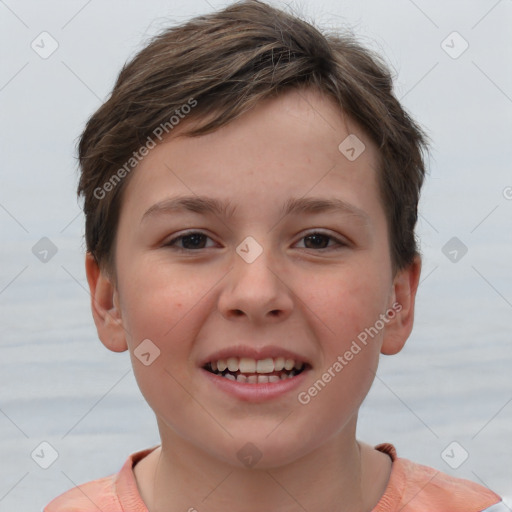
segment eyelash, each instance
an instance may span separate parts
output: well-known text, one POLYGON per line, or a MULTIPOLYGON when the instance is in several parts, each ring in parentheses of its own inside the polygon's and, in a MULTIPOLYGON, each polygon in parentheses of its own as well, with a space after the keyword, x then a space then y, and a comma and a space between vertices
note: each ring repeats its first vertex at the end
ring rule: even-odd
MULTIPOLYGON (((182 252, 193 252, 198 251, 202 249, 207 249, 208 247, 197 249, 189 249, 177 246, 176 243, 181 240, 195 236, 199 235, 210 239, 212 238, 202 232, 198 231, 191 231, 193 232, 186 233, 175 238, 164 244, 165 247, 169 247, 174 250, 182 252)), ((324 233, 320 231, 313 231, 303 236, 302 236, 300 240, 311 237, 315 236, 319 236, 327 238, 334 241, 338 245, 338 249, 346 247, 350 244, 329 234, 324 233)), ((334 248, 331 246, 318 249, 316 251, 324 251, 329 250, 334 248)))

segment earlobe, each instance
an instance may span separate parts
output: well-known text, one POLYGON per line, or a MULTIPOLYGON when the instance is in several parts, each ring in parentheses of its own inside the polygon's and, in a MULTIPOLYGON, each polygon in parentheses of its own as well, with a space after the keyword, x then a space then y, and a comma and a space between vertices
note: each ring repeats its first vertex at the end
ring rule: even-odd
POLYGON ((111 280, 99 267, 93 255, 88 252, 85 259, 86 273, 90 291, 91 299, 91 308, 98 335, 103 344, 109 349, 115 352, 122 352, 127 350, 126 338, 119 305, 117 291, 111 280))
POLYGON ((381 353, 387 355, 392 355, 398 353, 404 346, 413 328, 415 301, 421 270, 421 258, 417 255, 413 262, 407 267, 397 272, 393 284, 393 290, 391 308, 395 311, 395 315, 390 321, 385 330, 383 342, 381 348, 381 353))

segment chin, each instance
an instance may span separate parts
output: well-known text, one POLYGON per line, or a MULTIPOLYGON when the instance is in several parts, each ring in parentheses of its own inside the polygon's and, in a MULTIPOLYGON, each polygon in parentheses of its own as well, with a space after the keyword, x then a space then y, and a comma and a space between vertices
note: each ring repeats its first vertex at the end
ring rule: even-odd
POLYGON ((231 465, 240 468, 259 470, 269 470, 285 466, 298 460, 311 451, 314 447, 305 444, 304 437, 298 434, 283 431, 279 434, 276 430, 270 434, 271 429, 266 428, 249 432, 245 431, 227 441, 226 449, 214 455, 231 465))

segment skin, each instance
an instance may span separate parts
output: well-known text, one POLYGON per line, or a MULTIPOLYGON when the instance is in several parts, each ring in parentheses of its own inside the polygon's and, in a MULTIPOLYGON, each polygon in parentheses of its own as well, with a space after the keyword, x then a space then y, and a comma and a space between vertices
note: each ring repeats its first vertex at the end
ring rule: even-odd
POLYGON ((214 512, 227 509, 240 511, 281 510, 370 511, 383 495, 391 470, 390 457, 356 440, 357 412, 373 381, 380 353, 399 353, 411 331, 421 260, 394 274, 392 269, 387 222, 377 187, 378 150, 356 124, 342 115, 330 99, 313 90, 296 90, 258 104, 253 110, 214 132, 200 137, 177 137, 184 121, 167 141, 154 148, 133 173, 124 194, 116 241, 115 281, 87 255, 86 270, 92 298, 92 310, 100 339, 112 351, 130 350, 134 372, 143 395, 156 414, 162 445, 133 468, 140 492, 150 512, 196 510, 214 512), (259 348, 272 343, 306 357, 312 368, 300 389, 266 402, 249 403, 221 392, 200 374, 199 361, 220 349, 238 344, 259 348), (398 301, 402 309, 306 406, 297 401, 297 392, 309 389, 360 334, 398 301), (143 216, 154 204, 176 195, 196 195, 231 201, 237 213, 232 217, 184 211, 143 216), (339 198, 363 213, 366 220, 345 211, 281 215, 279 210, 287 199, 304 197, 339 198), (160 355, 149 367, 142 364, 132 353, 144 339, 149 339, 160 349, 160 355), (264 251, 253 263, 247 263, 234 250, 248 235, 254 238, 264 251), (352 163, 337 148, 349 134, 355 134, 367 147, 352 163), (237 452, 249 441, 263 454, 255 467, 248 468, 237 458, 237 452), (205 233, 198 250, 181 238, 173 247, 167 244, 189 230, 205 233), (324 235, 315 246, 307 236, 319 231, 324 235))

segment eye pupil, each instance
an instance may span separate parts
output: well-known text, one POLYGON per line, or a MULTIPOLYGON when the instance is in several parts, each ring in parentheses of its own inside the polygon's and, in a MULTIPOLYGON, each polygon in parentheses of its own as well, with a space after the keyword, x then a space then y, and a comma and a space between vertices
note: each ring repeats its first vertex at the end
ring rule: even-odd
MULTIPOLYGON (((307 247, 310 248, 319 248, 319 245, 323 248, 327 247, 327 243, 323 243, 321 242, 326 242, 329 237, 325 235, 319 234, 314 234, 306 237, 305 236, 305 240, 312 240, 313 242, 313 247, 307 247)), ((308 246, 307 242, 306 244, 305 243, 306 247, 308 246)))
POLYGON ((186 248, 198 248, 199 245, 201 245, 201 242, 204 242, 205 235, 198 233, 194 234, 193 234, 182 237, 183 246, 186 248), (190 242, 192 243, 187 243, 190 242))

